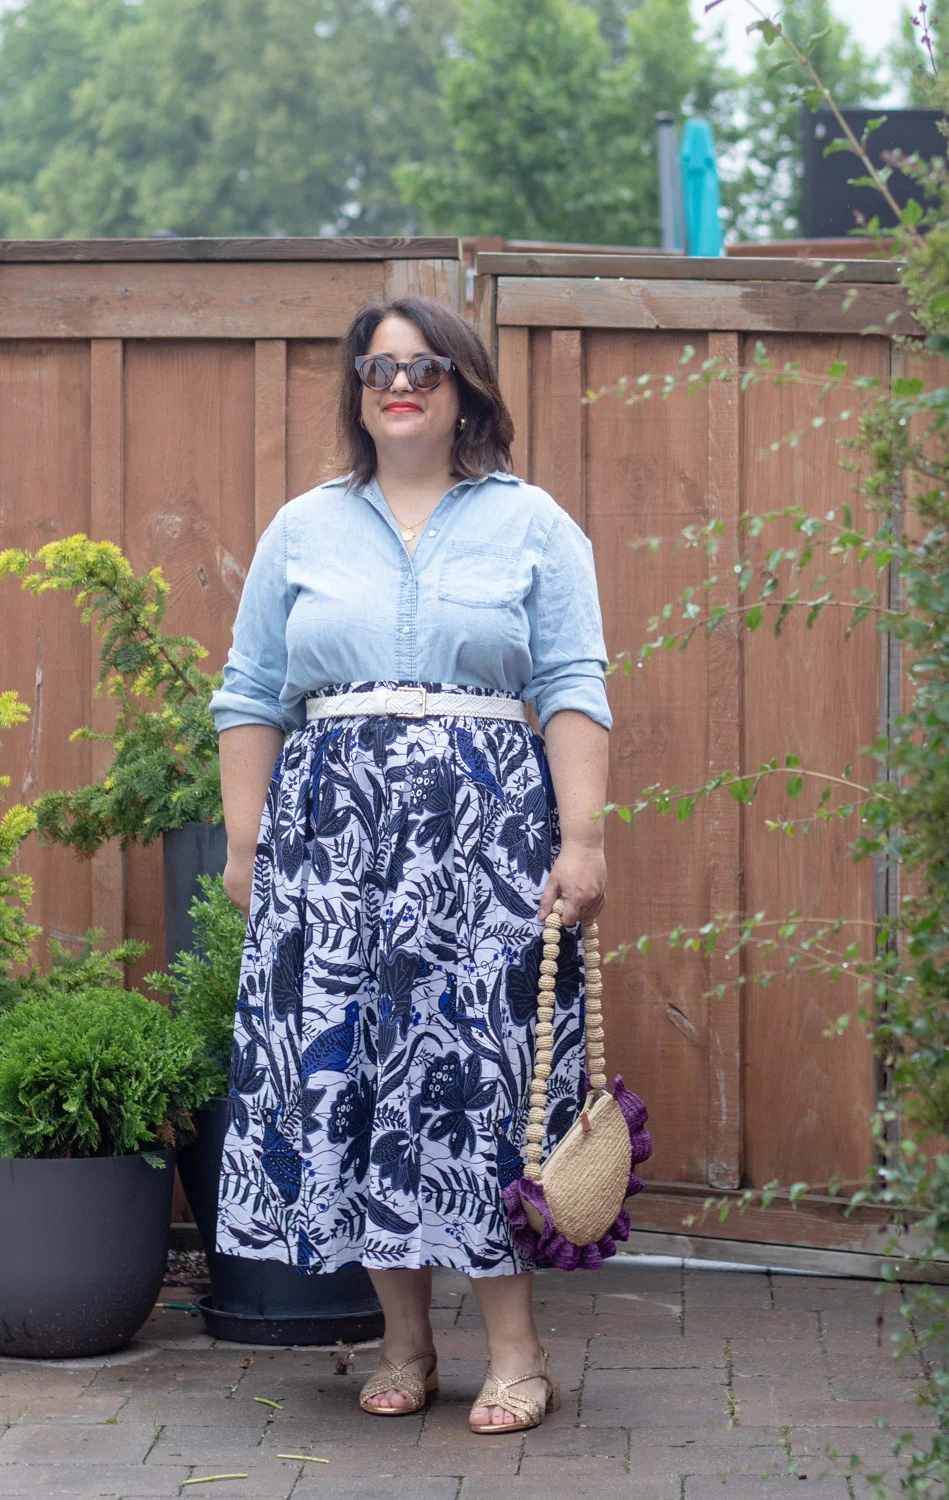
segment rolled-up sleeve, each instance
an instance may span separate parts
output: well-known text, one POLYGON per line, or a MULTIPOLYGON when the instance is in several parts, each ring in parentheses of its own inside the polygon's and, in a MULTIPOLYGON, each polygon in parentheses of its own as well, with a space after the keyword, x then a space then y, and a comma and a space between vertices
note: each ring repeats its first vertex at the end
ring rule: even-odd
POLYGON ((283 507, 260 536, 244 585, 232 634, 232 642, 223 671, 223 685, 211 695, 209 707, 218 731, 250 723, 269 724, 288 732, 298 725, 296 719, 280 699, 287 677, 287 652, 286 625, 292 603, 287 584, 286 559, 286 511, 283 507))
POLYGON ((606 694, 605 671, 608 664, 596 578, 592 545, 580 527, 564 512, 554 522, 527 604, 531 635, 532 679, 522 695, 534 704, 541 730, 554 712, 567 708, 581 711, 609 730, 613 722, 606 694))

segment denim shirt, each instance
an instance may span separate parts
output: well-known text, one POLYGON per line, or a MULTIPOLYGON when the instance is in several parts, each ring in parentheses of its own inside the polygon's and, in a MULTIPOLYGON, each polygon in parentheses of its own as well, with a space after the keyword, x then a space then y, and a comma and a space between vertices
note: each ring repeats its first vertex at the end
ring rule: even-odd
POLYGON ((460 481, 439 500, 410 555, 375 479, 363 488, 351 488, 350 475, 335 479, 286 502, 261 536, 244 583, 221 687, 211 695, 210 709, 218 731, 248 723, 270 724, 287 732, 306 724, 305 693, 328 685, 386 679, 514 690, 534 704, 541 730, 558 709, 578 709, 609 730, 613 721, 605 692, 606 653, 591 544, 583 531, 547 492, 499 469, 475 480, 460 481))

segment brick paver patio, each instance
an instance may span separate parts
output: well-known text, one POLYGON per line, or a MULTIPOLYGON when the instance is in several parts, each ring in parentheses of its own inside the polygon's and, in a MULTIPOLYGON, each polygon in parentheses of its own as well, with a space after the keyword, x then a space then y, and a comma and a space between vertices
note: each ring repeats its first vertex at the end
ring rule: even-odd
MULTIPOLYGON (((842 1455, 858 1452, 867 1468, 895 1470, 892 1440, 876 1423, 924 1435, 932 1420, 916 1402, 921 1366, 891 1361, 889 1332, 902 1326, 903 1291, 868 1281, 662 1265, 624 1255, 597 1272, 537 1273, 537 1321, 563 1392, 563 1408, 530 1433, 493 1438, 469 1435, 466 1415, 486 1369, 484 1336, 467 1278, 453 1272, 436 1272, 434 1316, 442 1389, 425 1414, 389 1419, 371 1418, 358 1410, 356 1389, 376 1362, 375 1346, 356 1346, 354 1367, 339 1374, 340 1352, 321 1349, 266 1350, 211 1341, 196 1314, 158 1307, 132 1348, 108 1359, 54 1363, 0 1359, 0 1496, 36 1500, 164 1500, 172 1496, 254 1500, 573 1500, 592 1494, 614 1500, 705 1500, 709 1497, 860 1497, 868 1487, 824 1455, 830 1444, 842 1455), (183 1481, 219 1474, 248 1476, 182 1487, 183 1481)), ((181 1288, 168 1287, 163 1302, 182 1301, 181 1288)))

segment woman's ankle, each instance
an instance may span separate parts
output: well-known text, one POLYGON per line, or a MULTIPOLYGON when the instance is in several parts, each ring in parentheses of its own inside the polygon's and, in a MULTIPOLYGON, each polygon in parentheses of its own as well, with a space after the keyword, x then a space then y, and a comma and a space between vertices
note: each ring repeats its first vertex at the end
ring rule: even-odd
POLYGON ((542 1366, 544 1358, 543 1346, 537 1336, 525 1335, 519 1338, 512 1338, 506 1335, 489 1341, 489 1356, 493 1365, 497 1360, 509 1365, 513 1361, 527 1364, 532 1368, 542 1366))
POLYGON ((433 1333, 430 1324, 409 1326, 401 1325, 394 1329, 386 1328, 382 1342, 382 1346, 391 1359, 394 1350, 399 1353, 399 1357, 404 1358, 414 1352, 430 1348, 433 1344, 433 1333))

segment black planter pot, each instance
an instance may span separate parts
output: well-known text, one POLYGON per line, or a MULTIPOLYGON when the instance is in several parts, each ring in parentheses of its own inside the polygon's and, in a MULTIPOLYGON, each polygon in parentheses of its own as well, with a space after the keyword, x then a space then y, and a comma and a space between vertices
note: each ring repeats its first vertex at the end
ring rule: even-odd
POLYGON ((179 1150, 178 1169, 208 1260, 212 1286, 211 1295, 198 1302, 208 1333, 221 1340, 279 1346, 365 1341, 380 1337, 384 1330, 383 1313, 367 1273, 360 1264, 325 1274, 300 1274, 295 1268, 281 1263, 220 1254, 215 1249, 219 1173, 226 1130, 227 1100, 223 1096, 195 1114, 196 1140, 179 1150))
POLYGON ((139 1155, 82 1159, 0 1159, 0 1351, 1 1355, 34 1358, 82 1357, 112 1352, 129 1342, 151 1313, 161 1286, 167 1261, 174 1171, 174 1150, 159 1151, 165 1167, 151 1166, 139 1155))
POLYGON ((163 856, 163 876, 166 948, 166 962, 171 963, 179 952, 192 950, 196 933, 187 911, 193 899, 201 893, 196 880, 199 874, 223 874, 226 862, 227 846, 226 831, 224 823, 190 822, 177 829, 162 834, 163 856))

